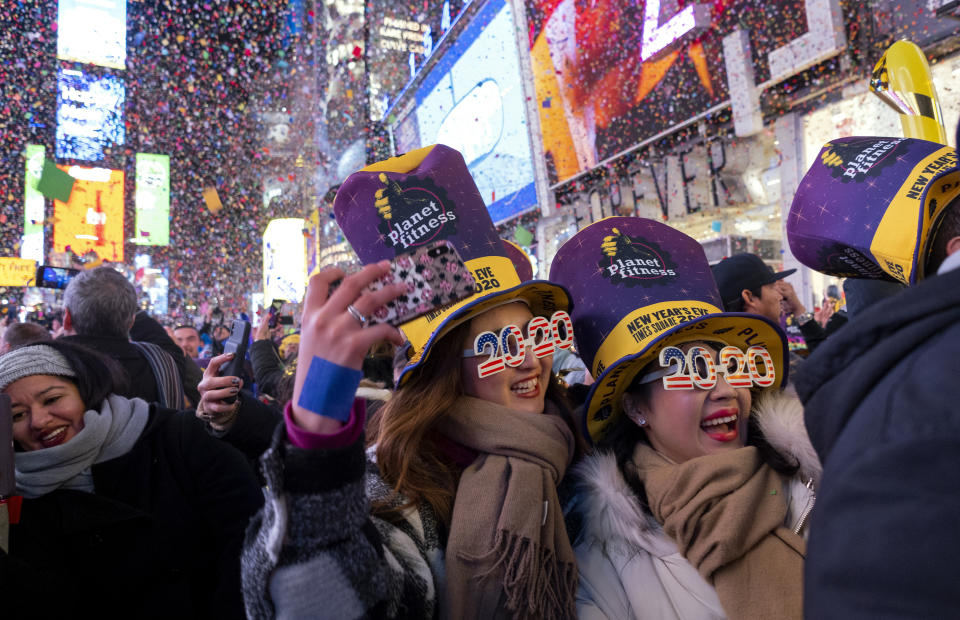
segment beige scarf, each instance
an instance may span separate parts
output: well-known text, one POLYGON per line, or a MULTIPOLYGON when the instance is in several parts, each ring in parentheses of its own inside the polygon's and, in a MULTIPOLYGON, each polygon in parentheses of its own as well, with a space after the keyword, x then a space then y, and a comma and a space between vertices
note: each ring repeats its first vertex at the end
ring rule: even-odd
POLYGON ((680 464, 672 463, 645 443, 639 443, 632 457, 646 490, 651 511, 664 530, 677 544, 681 552, 715 588, 725 612, 731 618, 802 618, 802 579, 805 544, 802 538, 783 526, 787 511, 780 476, 762 461, 755 447, 748 447, 692 459, 680 464))
POLYGON ((449 617, 460 619, 506 617, 519 618, 574 618, 577 581, 576 561, 564 524, 556 488, 573 456, 575 447, 573 435, 559 415, 524 413, 472 397, 460 397, 440 425, 440 432, 459 443, 482 454, 463 471, 457 489, 445 557, 449 617))

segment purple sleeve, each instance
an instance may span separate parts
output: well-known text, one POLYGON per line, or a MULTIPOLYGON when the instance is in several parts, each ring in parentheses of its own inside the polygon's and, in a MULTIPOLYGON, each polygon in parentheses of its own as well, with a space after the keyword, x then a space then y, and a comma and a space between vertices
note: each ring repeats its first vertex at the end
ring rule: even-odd
POLYGON ((292 406, 289 401, 284 408, 284 417, 289 441, 295 446, 302 449, 325 450, 343 448, 357 441, 364 428, 365 418, 365 402, 361 399, 355 399, 350 412, 350 416, 345 425, 337 433, 327 434, 318 434, 303 429, 296 424, 292 416, 292 406))

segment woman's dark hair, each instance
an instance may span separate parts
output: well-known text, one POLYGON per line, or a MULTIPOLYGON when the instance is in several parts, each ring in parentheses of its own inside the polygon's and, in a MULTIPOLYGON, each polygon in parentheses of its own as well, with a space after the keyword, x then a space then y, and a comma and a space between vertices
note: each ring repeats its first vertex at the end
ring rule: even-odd
MULTIPOLYGON (((763 433, 756 416, 751 415, 748 421, 748 433, 746 445, 756 447, 763 461, 780 474, 790 477, 796 474, 800 468, 799 462, 782 455, 769 443, 763 433)), ((753 401, 757 400, 757 392, 752 390, 753 401)))
POLYGON ((637 444, 641 442, 649 444, 645 431, 635 423, 624 413, 619 418, 607 433, 604 439, 597 444, 597 450, 606 450, 612 452, 616 460, 617 465, 629 487, 637 497, 642 507, 647 510, 647 498, 644 487, 636 471, 632 458, 637 444))
POLYGON ((364 359, 362 365, 362 369, 363 377, 377 383, 387 386, 393 386, 393 361, 394 353, 392 349, 385 352, 376 351, 372 350, 364 359))
POLYGON ((112 393, 125 392, 128 388, 128 379, 126 373, 114 360, 86 347, 58 340, 41 343, 55 350, 63 356, 77 375, 73 377, 65 377, 77 386, 80 398, 87 409, 99 410, 107 396, 112 393))

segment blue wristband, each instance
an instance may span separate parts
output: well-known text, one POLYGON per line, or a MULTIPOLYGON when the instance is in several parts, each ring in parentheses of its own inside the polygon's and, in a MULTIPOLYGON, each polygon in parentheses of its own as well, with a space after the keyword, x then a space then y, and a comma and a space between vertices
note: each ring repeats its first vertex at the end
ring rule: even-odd
POLYGON ((345 423, 349 420, 356 390, 362 377, 362 371, 344 367, 316 356, 312 359, 297 405, 319 415, 332 418, 345 423))

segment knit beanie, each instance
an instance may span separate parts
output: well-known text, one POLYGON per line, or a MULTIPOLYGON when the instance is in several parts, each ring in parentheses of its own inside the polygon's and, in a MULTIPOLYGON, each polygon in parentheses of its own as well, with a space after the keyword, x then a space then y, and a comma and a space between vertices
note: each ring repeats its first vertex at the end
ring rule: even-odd
POLYGON ((10 384, 25 377, 36 375, 49 375, 67 377, 76 377, 76 373, 63 355, 52 347, 41 344, 18 348, 0 356, 0 392, 4 391, 10 384))

